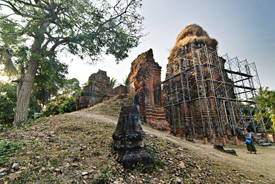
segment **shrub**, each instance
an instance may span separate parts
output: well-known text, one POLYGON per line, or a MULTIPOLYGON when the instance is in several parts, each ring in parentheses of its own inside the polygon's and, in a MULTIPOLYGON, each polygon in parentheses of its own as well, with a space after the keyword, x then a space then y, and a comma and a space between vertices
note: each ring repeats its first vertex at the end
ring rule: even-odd
POLYGON ((53 101, 49 103, 46 107, 46 108, 43 112, 44 115, 46 116, 55 115, 59 114, 59 106, 57 102, 55 101, 53 101))
POLYGON ((58 110, 60 114, 71 112, 76 111, 76 105, 75 98, 73 97, 71 97, 66 100, 60 105, 58 110))

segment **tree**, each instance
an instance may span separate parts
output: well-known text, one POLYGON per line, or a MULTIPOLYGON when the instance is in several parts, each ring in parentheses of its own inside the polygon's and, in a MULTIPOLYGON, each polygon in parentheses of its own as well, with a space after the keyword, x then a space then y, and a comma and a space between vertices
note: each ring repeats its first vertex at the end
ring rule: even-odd
POLYGON ((11 84, 7 83, 0 82, 0 124, 3 124, 8 125, 12 124, 14 116, 14 111, 16 104, 16 85, 11 84))
MULTIPOLYGON (((26 54, 18 59, 12 52, 8 52, 8 57, 3 57, 1 62, 6 65, 12 63, 14 68, 20 69, 20 76, 17 81, 18 86, 16 109, 14 120, 15 124, 27 118, 27 113, 31 94, 38 69, 41 65, 41 61, 45 60, 59 62, 54 59, 59 51, 67 51, 82 58, 89 56, 94 61, 98 60, 102 54, 112 55, 115 56, 117 62, 127 57, 130 49, 136 47, 139 43, 140 38, 143 36, 142 31, 142 23, 143 17, 136 12, 137 8, 141 7, 141 0, 132 0, 126 1, 118 0, 112 4, 104 0, 95 2, 91 0, 84 0, 80 1, 72 0, 41 0, 37 1, 31 0, 0 0, 0 8, 7 8, 10 12, 0 16, 1 23, 0 28, 1 35, 14 36, 20 36, 28 40, 25 47, 19 44, 16 49, 25 48, 26 54)), ((12 42, 13 46, 17 45, 12 42)))
MULTIPOLYGON (((257 95, 256 97, 260 107, 263 120, 267 129, 273 129, 273 128, 275 125, 275 103, 275 91, 273 90, 269 90, 269 88, 267 87, 260 87, 262 88, 258 88, 256 95, 257 95)), ((254 117, 257 121, 258 120, 260 116, 258 115, 260 114, 256 113, 255 112, 254 117)))
MULTIPOLYGON (((48 103, 50 99, 54 96, 58 98, 58 92, 64 88, 68 81, 65 76, 68 72, 68 66, 64 64, 59 62, 54 58, 50 60, 47 60, 43 59, 40 63, 35 79, 32 94, 33 99, 31 100, 42 107, 48 103)), ((36 105, 32 105, 33 107, 36 105)))
POLYGON ((71 78, 73 79, 67 79, 65 82, 65 84, 63 88, 61 88, 62 94, 67 96, 69 97, 71 96, 76 97, 79 92, 80 92, 81 88, 79 82, 76 78, 71 78))

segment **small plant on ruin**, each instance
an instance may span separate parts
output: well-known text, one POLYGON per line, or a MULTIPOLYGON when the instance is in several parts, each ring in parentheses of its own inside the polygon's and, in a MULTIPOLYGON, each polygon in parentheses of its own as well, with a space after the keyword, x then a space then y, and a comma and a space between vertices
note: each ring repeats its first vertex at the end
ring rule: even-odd
POLYGON ((124 81, 123 79, 123 83, 126 88, 129 84, 129 79, 127 75, 124 81))
POLYGON ((116 86, 117 82, 117 79, 113 78, 110 80, 110 88, 112 89, 116 86))
POLYGON ((93 82, 89 80, 88 82, 88 86, 93 86, 93 82))

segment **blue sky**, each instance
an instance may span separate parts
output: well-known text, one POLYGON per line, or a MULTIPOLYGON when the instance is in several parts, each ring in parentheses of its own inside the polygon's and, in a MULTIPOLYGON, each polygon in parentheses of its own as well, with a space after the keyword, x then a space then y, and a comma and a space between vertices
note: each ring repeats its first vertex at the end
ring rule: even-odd
POLYGON ((77 78, 82 83, 86 82, 91 74, 97 72, 99 69, 107 71, 107 75, 112 78, 116 78, 120 83, 129 74, 132 61, 140 54, 152 48, 153 50, 155 61, 159 63, 162 67, 162 80, 166 79, 165 78, 167 59, 169 52, 173 47, 177 36, 187 25, 195 23, 203 27, 208 33, 210 37, 215 38, 219 42, 218 47, 218 52, 222 55, 227 54, 232 58, 237 56, 240 60, 247 59, 249 63, 255 62, 257 67, 262 86, 268 86, 275 91, 275 36, 274 32, 275 28, 275 0, 195 0, 144 0, 143 7, 138 11, 145 17, 144 24, 145 28, 144 32, 149 34, 141 40, 142 42, 139 46, 131 51, 130 57, 121 62, 117 65, 113 57, 102 58, 103 61, 93 65, 84 64, 84 62, 76 57, 60 55, 60 60, 69 64, 69 71, 68 78, 77 78))

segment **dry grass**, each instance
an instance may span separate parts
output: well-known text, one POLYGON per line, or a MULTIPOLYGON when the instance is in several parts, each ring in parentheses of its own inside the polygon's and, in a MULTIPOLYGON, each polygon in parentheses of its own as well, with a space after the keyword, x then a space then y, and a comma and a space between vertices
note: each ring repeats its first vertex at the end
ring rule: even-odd
POLYGON ((177 37, 175 45, 171 51, 170 52, 170 56, 172 56, 176 54, 180 48, 190 43, 196 42, 206 44, 206 45, 211 47, 216 48, 216 47, 218 43, 216 39, 210 38, 206 31, 201 27, 200 26, 195 24, 191 24, 191 25, 186 26, 177 37))
MULTIPOLYGON (((20 140, 24 142, 24 146, 9 158, 6 164, 0 166, 7 169, 7 173, 4 177, 0 179, 0 183, 8 182, 13 183, 100 183, 175 183, 176 178, 180 179, 183 183, 247 183, 253 181, 256 183, 268 183, 270 180, 266 177, 260 177, 252 173, 248 174, 234 168, 218 161, 211 159, 211 155, 203 154, 199 154, 185 147, 185 144, 179 144, 166 140, 172 136, 161 133, 158 135, 148 134, 146 139, 147 149, 155 158, 155 167, 149 172, 142 172, 141 167, 137 167, 134 171, 125 171, 121 165, 115 161, 112 149, 112 135, 115 130, 115 125, 111 123, 107 123, 106 118, 96 120, 92 118, 95 113, 107 115, 114 117, 118 116, 122 102, 126 105, 131 105, 134 97, 125 95, 127 96, 117 96, 110 100, 85 110, 70 114, 65 114, 36 120, 31 126, 26 125, 0 134, 1 140, 13 141, 20 140), (20 167, 19 171, 14 171, 11 167, 13 163, 19 163, 20 167)), ((234 160, 235 156, 227 155, 234 160)))
POLYGON ((75 117, 66 114, 49 118, 43 118, 36 122, 33 126, 17 129, 2 134, 1 137, 6 140, 22 140, 26 143, 21 150, 9 158, 9 162, 0 167, 10 168, 13 162, 20 164, 19 174, 16 177, 12 169, 9 169, 8 174, 0 182, 10 181, 8 183, 111 183, 115 181, 122 183, 141 183, 145 182, 154 183, 175 183, 175 179, 178 178, 185 182, 196 183, 242 183, 254 179, 227 168, 210 159, 205 155, 197 156, 190 150, 156 136, 147 134, 146 142, 148 151, 155 157, 155 168, 145 173, 138 167, 133 171, 125 171, 122 166, 115 161, 111 147, 112 141, 112 134, 115 129, 115 125, 102 122, 96 122, 84 117, 75 117), (184 167, 179 166, 183 163, 184 167))
POLYGON ((88 109, 87 110, 92 113, 101 114, 109 116, 118 117, 122 106, 125 105, 133 105, 134 95, 126 94, 122 94, 124 95, 118 95, 102 103, 88 109))

